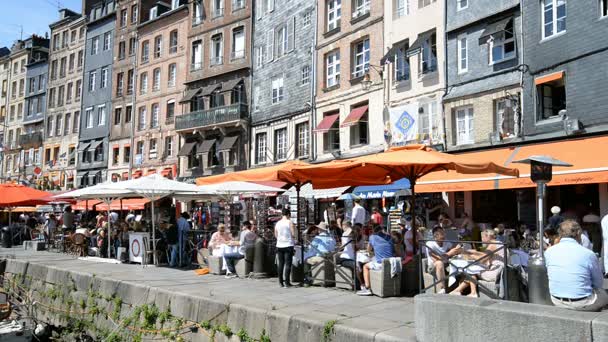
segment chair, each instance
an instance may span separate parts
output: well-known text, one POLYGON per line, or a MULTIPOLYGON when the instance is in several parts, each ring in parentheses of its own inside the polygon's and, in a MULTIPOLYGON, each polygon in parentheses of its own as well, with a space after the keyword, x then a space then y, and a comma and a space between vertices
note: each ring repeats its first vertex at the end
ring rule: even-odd
POLYGON ((223 265, 223 257, 212 256, 210 255, 207 259, 208 266, 210 270, 210 273, 216 275, 220 275, 225 273, 225 270, 222 269, 223 265))
POLYGON ((383 267, 381 271, 370 270, 370 280, 371 290, 373 294, 382 298, 387 297, 399 296, 401 288, 401 277, 402 275, 400 271, 395 277, 391 277, 391 265, 389 259, 383 259, 383 267))
POLYGON ((335 270, 335 286, 338 288, 352 291, 354 288, 354 278, 353 280, 354 275, 351 269, 343 266, 338 263, 339 258, 339 254, 335 254, 334 258, 335 270))
POLYGON ((72 250, 75 255, 80 256, 86 256, 86 252, 88 247, 88 243, 87 238, 84 234, 78 233, 77 233, 72 236, 71 241, 72 239, 72 250))
POLYGON ((336 283, 335 282, 335 276, 334 263, 327 257, 312 257, 307 260, 306 263, 309 267, 311 276, 311 285, 327 287, 334 287, 336 283))

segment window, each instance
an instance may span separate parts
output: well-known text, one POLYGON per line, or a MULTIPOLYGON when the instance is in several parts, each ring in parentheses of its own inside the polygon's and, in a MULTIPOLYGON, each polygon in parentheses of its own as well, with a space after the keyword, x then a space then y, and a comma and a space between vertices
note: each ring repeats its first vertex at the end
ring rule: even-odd
POLYGON ((469 144, 474 143, 473 130, 474 129, 473 122, 473 107, 465 107, 456 109, 456 116, 455 120, 456 124, 456 134, 457 132, 456 141, 456 145, 469 144))
POLYGON ((180 5, 180 0, 172 0, 171 5, 171 9, 173 10, 179 7, 180 5))
POLYGON ((296 157, 301 158, 308 157, 310 144, 309 143, 309 122, 305 122, 296 125, 296 135, 297 139, 296 148, 296 157))
POLYGON ((73 83, 71 82, 67 84, 66 98, 66 102, 67 104, 71 103, 72 99, 73 89, 73 83))
POLYGON ((513 27, 513 22, 511 19, 506 26, 504 31, 498 34, 492 36, 490 40, 490 64, 500 63, 501 62, 512 59, 516 57, 516 50, 513 27))
POLYGON ((86 128, 92 128, 93 126, 94 117, 93 108, 87 108, 85 111, 86 128))
POLYGON ((76 101, 79 101, 82 93, 82 80, 77 80, 76 83, 76 92, 75 97, 76 101))
POLYGON ((372 0, 353 0, 353 8, 352 17, 355 18, 368 14, 370 11, 370 1, 372 0))
POLYGON ((157 18, 158 14, 158 8, 156 5, 149 10, 149 20, 153 20, 153 19, 157 18))
POLYGON ((272 104, 276 104, 280 102, 284 99, 284 89, 283 84, 284 86, 283 76, 281 76, 281 77, 273 79, 272 82, 272 104))
POLYGON ((467 8, 468 6, 468 0, 457 0, 457 10, 459 11, 467 8))
POLYGON ((71 132, 70 131, 71 115, 72 114, 69 113, 65 114, 64 127, 63 135, 67 135, 71 132))
MULTIPOLYGON (((323 151, 327 153, 330 152, 335 151, 340 149, 340 139, 339 124, 339 120, 335 120, 334 124, 331 127, 327 132, 323 133, 323 151)), ((324 113, 324 117, 335 115, 339 115, 339 111, 334 111, 330 112, 324 113)))
POLYGON ((103 50, 106 51, 111 49, 111 38, 112 32, 106 32, 104 35, 104 46, 103 50))
POLYGON ((547 119, 558 116, 560 111, 566 109, 566 91, 564 79, 563 77, 559 79, 551 82, 540 84, 536 86, 537 90, 538 118, 540 120, 547 119))
POLYGON ((118 147, 113 147, 112 157, 112 161, 113 165, 117 165, 119 162, 119 156, 120 148, 118 147))
POLYGON ((171 64, 170 63, 168 70, 168 87, 174 87, 176 84, 176 79, 177 67, 175 63, 171 64))
POLYGON ((78 50, 78 62, 77 66, 79 69, 83 67, 84 61, 84 53, 81 49, 79 52, 78 50))
POLYGON ((138 5, 133 5, 131 8, 131 24, 137 23, 138 19, 138 5))
POLYGON ((212 37, 211 46, 211 65, 217 65, 222 64, 223 54, 223 45, 222 34, 217 34, 212 37))
POLYGON ((62 57, 60 61, 60 78, 64 78, 66 76, 67 64, 67 59, 66 57, 62 57))
POLYGON ((302 23, 302 27, 306 27, 312 24, 312 11, 307 11, 303 14, 302 23))
POLYGON ((117 74, 116 96, 122 96, 124 84, 124 74, 125 73, 121 72, 117 74))
POLYGON ((543 10, 542 20, 543 26, 543 39, 565 31, 566 29, 566 0, 542 0, 543 10))
POLYGON ((275 34, 276 44, 276 57, 278 58, 286 54, 288 50, 288 30, 287 25, 282 25, 284 26, 279 27, 276 32, 275 34))
POLYGON ((146 72, 145 72, 141 74, 140 79, 140 94, 145 94, 147 93, 148 83, 148 77, 146 72))
MULTIPOLYGON (((104 160, 104 156, 103 143, 101 143, 95 148, 94 155, 94 160, 95 162, 99 162, 104 160)), ((99 182, 99 180, 96 181, 99 182)))
POLYGON ((123 161, 126 165, 127 164, 130 162, 130 146, 124 146, 123 149, 123 161))
POLYGON ((275 135, 275 161, 287 160, 288 147, 287 142, 287 128, 282 128, 280 129, 276 129, 274 133, 275 135))
POLYGON ((151 122, 150 126, 151 128, 155 128, 159 127, 159 120, 160 112, 158 103, 154 103, 151 107, 151 122))
POLYGON ((338 49, 336 51, 328 53, 326 57, 326 86, 327 88, 339 85, 340 79, 340 53, 338 49))
POLYGON ((108 85, 109 71, 107 67, 106 68, 102 68, 101 73, 101 84, 100 88, 102 89, 107 87, 108 85))
POLYGON ((510 98, 503 98, 495 101, 496 129, 502 139, 515 137, 516 134, 515 129, 515 112, 518 105, 518 99, 510 98))
POLYGON ((420 59, 421 65, 421 70, 422 74, 430 73, 437 71, 437 61, 436 38, 436 33, 432 33, 429 38, 425 40, 422 44, 422 58, 420 59))
POLYGON ((605 17, 608 16, 608 0, 600 0, 600 15, 601 17, 605 17))
POLYGON ((255 135, 255 163, 258 164, 262 164, 266 163, 266 133, 259 133, 255 135))
POLYGON ((55 51, 59 49, 60 49, 60 37, 59 33, 55 34, 54 33, 53 40, 53 50, 55 51))
POLYGON ((119 125, 123 122, 121 122, 122 113, 122 109, 121 107, 117 107, 116 109, 115 107, 114 120, 114 125, 119 125))
POLYGON ((54 118, 53 116, 49 116, 47 120, 47 135, 48 137, 52 137, 54 133, 53 126, 54 122, 54 118))
POLYGON ((341 0, 328 0, 327 5, 327 31, 331 31, 335 29, 339 29, 340 25, 341 11, 341 0))
MULTIPOLYGON (((437 1, 438 0, 418 0, 418 8, 422 8, 427 6, 437 1)), ((459 1, 461 0, 457 0, 459 1)))
POLYGON ((129 69, 127 73, 127 95, 131 95, 133 93, 135 84, 134 75, 134 71, 133 69, 129 69))
POLYGON ((160 90, 161 74, 161 69, 159 68, 157 68, 153 70, 153 91, 158 91, 160 90))
POLYGON ((245 0, 232 0, 232 10, 235 11, 241 9, 245 7, 245 0))
POLYGON ((73 126, 72 124, 73 129, 73 133, 78 133, 79 129, 80 121, 79 122, 80 116, 80 111, 76 111, 75 113, 74 111, 73 126))
POLYGON ((233 30, 232 41, 232 59, 239 59, 245 57, 245 36, 243 27, 240 27, 233 30))
POLYGON ((154 42, 154 57, 156 58, 160 58, 162 54, 162 36, 156 36, 154 42))
POLYGON ((266 53, 265 51, 266 62, 271 62, 274 58, 274 35, 275 31, 272 29, 268 31, 267 30, 266 43, 266 53))
POLYGON ((198 70, 202 68, 202 43, 199 39, 198 41, 194 41, 192 44, 191 69, 194 70, 198 70))
POLYGON ((307 66, 302 67, 301 76, 301 85, 305 85, 310 83, 310 66, 306 65, 307 66))
POLYGON ((19 96, 22 97, 24 96, 25 86, 25 80, 23 79, 22 78, 19 82, 19 96))
POLYGON ((99 45, 99 37, 93 37, 91 41, 91 55, 95 55, 98 53, 99 45))
POLYGON ((175 100, 169 100, 168 102, 167 100, 166 111, 166 121, 171 123, 175 115, 175 100))
POLYGON ((122 9, 120 15, 120 26, 122 27, 126 27, 127 23, 128 13, 127 14, 127 9, 122 9))
POLYGON ((73 52, 69 57, 69 64, 68 68, 70 72, 73 72, 75 65, 75 55, 73 52))
POLYGON ((194 0, 193 5, 193 25, 197 25, 201 23, 203 19, 202 12, 203 5, 202 4, 202 0, 194 0))
POLYGON ((170 32, 169 49, 169 53, 172 54, 177 53, 178 43, 178 31, 176 30, 174 30, 170 32))
POLYGON ((129 56, 131 56, 135 55, 136 51, 137 41, 135 37, 131 37, 129 40, 129 56))
MULTIPOLYGON (((46 77, 45 75, 41 75, 39 76, 38 85, 38 91, 43 91, 41 90, 46 89, 46 77)), ((3 84, 4 93, 6 88, 6 83, 4 83, 3 84)), ((6 82, 6 80, 4 81, 6 82)))
POLYGON ((395 12, 395 17, 398 18, 405 16, 409 14, 409 0, 395 0, 395 6, 394 4, 395 12))
POLYGON ((125 115, 125 124, 130 123, 131 123, 132 119, 132 106, 128 105, 130 106, 126 106, 125 115))
POLYGON ((370 43, 368 38, 364 40, 354 44, 353 49, 353 64, 352 77, 355 78, 363 77, 369 68, 370 58, 370 43))
POLYGON ((98 106, 97 110, 98 108, 97 126, 101 126, 105 125, 106 115, 106 110, 105 105, 103 106, 98 106))
POLYGON ((144 41, 143 43, 142 41, 141 56, 141 62, 143 63, 147 63, 149 60, 149 41, 144 41))
POLYGON ((125 58, 126 54, 126 45, 125 41, 121 41, 120 43, 119 41, 118 54, 118 59, 121 60, 125 58))
POLYGON ((147 115, 146 108, 142 106, 142 107, 139 108, 138 127, 139 130, 142 131, 145 129, 146 129, 146 119, 147 115))
POLYGON ((212 12, 213 10, 213 18, 223 16, 224 12, 224 0, 212 0, 213 7, 212 12))
POLYGON ((407 51, 410 45, 406 43, 401 46, 396 50, 395 57, 395 81, 397 82, 408 81, 410 78, 410 64, 409 57, 407 57, 407 51))
POLYGON ((56 118, 55 135, 56 136, 58 137, 61 136, 62 130, 62 122, 63 118, 62 115, 58 115, 56 118))
POLYGON ((433 131, 433 123, 435 118, 437 114, 437 102, 424 102, 419 104, 418 113, 419 118, 418 121, 418 128, 419 140, 426 141, 424 140, 429 140, 433 131))
MULTIPOLYGON (((368 118, 369 116, 367 111, 354 125, 350 126, 350 146, 352 147, 362 145, 366 145, 368 142, 368 135, 369 137, 368 129, 369 125, 368 124, 368 118)), ((363 105, 361 103, 350 109, 352 110, 363 105)), ((339 133, 339 131, 335 133, 339 133)))
POLYGON ((164 146, 164 156, 167 157, 171 157, 173 154, 173 137, 169 136, 167 137, 165 137, 164 146))
POLYGON ((468 68, 468 57, 467 42, 467 38, 468 37, 464 36, 458 38, 458 73, 463 73, 467 72, 468 68))
POLYGON ((91 92, 95 91, 96 79, 96 71, 91 71, 89 74, 89 89, 88 87, 89 92, 91 92))
POLYGON ((156 159, 157 157, 157 139, 154 138, 149 140, 149 159, 156 159))

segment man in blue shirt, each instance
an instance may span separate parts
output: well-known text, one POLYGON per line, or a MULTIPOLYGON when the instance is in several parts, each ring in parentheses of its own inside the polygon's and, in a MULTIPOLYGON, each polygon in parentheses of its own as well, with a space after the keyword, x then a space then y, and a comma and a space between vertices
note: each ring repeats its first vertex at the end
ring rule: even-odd
POLYGON ((188 221, 190 217, 187 212, 182 212, 179 219, 177 220, 178 240, 178 256, 179 254, 178 261, 180 266, 189 265, 189 261, 188 256, 184 255, 186 244, 188 240, 187 234, 191 228, 190 224, 188 221))
POLYGON ((549 288, 552 301, 555 306, 579 311, 599 311, 608 305, 608 296, 603 288, 603 278, 598 259, 593 252, 580 245, 582 230, 578 223, 570 219, 561 223, 559 227, 559 242, 546 251, 545 256, 549 282, 549 288))
POLYGON ((310 261, 309 264, 315 264, 319 262, 323 261, 323 256, 327 255, 335 251, 336 247, 336 242, 333 236, 330 235, 328 231, 328 226, 326 222, 322 222, 315 227, 319 230, 319 234, 314 237, 310 244, 309 248, 305 254, 305 260, 310 261))
POLYGON ((394 246, 390 235, 385 232, 383 226, 376 226, 374 229, 374 234, 370 235, 369 242, 367 249, 368 253, 374 253, 374 259, 363 266, 363 271, 364 285, 361 290, 357 292, 358 295, 367 296, 371 295, 370 286, 370 270, 382 270, 383 260, 394 256, 394 246))

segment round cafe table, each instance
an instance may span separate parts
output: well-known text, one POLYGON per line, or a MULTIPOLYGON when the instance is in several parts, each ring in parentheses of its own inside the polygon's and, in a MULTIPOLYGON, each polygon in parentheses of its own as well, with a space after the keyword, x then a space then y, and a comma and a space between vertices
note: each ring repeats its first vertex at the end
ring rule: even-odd
POLYGON ((448 282, 448 286, 453 285, 456 281, 455 275, 465 273, 471 275, 477 275, 486 270, 485 266, 478 264, 473 265, 477 260, 471 260, 460 258, 453 258, 449 260, 449 272, 450 276, 448 282))

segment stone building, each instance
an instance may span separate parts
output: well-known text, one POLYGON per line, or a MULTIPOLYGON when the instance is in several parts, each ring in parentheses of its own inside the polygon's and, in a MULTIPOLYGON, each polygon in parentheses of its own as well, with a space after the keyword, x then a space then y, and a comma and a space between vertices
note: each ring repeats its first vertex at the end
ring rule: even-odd
POLYGON ((384 151, 383 126, 384 93, 383 74, 380 63, 384 50, 384 2, 365 0, 351 1, 329 0, 319 0, 317 12, 316 80, 315 114, 311 123, 316 143, 314 148, 319 161, 357 156, 384 151))
POLYGON ((170 178, 177 177, 177 158, 179 138, 175 131, 175 117, 181 115, 182 107, 178 105, 185 89, 184 85, 188 71, 187 39, 190 21, 187 1, 174 0, 170 6, 160 3, 141 13, 141 23, 138 28, 138 34, 141 54, 137 58, 137 66, 138 79, 136 108, 135 106, 134 155, 133 171, 136 177, 145 174, 158 173, 170 178))
POLYGON ((310 117, 312 112, 315 56, 315 43, 316 7, 315 3, 307 0, 290 1, 284 0, 256 1, 253 38, 253 63, 251 123, 251 148, 250 162, 252 166, 262 166, 268 164, 277 163, 290 159, 311 159, 311 140, 310 117))
MULTIPOLYGON (((6 125, 8 102, 8 96, 10 73, 10 49, 3 47, 0 50, 0 122, 3 126, 0 132, 0 142, 2 145, 2 153, 4 150, 4 138, 6 125)), ((3 180, 5 173, 3 152, 0 156, 0 180, 3 180)))
POLYGON ((190 4, 190 28, 188 36, 188 52, 189 68, 186 80, 187 90, 179 102, 183 107, 183 114, 176 117, 175 128, 182 138, 178 155, 180 159, 180 179, 187 181, 199 176, 216 174, 243 169, 248 165, 249 137, 249 118, 252 26, 251 22, 252 0, 192 0, 190 4))
POLYGON ((116 18, 115 13, 115 0, 85 0, 83 10, 87 14, 83 89, 78 151, 76 187, 84 187, 102 182, 107 179, 109 131, 110 116, 112 105, 112 77, 114 41, 114 33, 116 18))
POLYGON ((49 76, 47 86, 47 92, 48 102, 45 121, 45 132, 43 162, 43 178, 49 183, 64 190, 75 188, 78 137, 81 108, 82 84, 82 77, 84 65, 85 41, 86 35, 85 18, 80 14, 63 8, 59 13, 59 20, 49 25, 51 32, 51 40, 49 62, 49 76))

